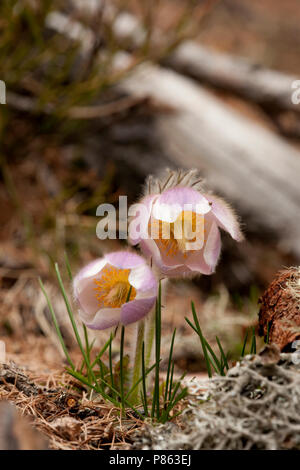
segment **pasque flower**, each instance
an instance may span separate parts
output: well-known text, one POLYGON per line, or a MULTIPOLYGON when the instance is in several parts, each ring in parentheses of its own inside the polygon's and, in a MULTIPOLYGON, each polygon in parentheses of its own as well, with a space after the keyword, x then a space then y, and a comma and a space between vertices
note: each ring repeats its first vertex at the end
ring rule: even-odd
POLYGON ((73 283, 73 290, 75 299, 78 303, 80 316, 82 320, 89 328, 102 330, 114 326, 120 323, 126 325, 138 321, 147 315, 152 308, 155 302, 157 293, 157 282, 150 268, 142 257, 136 254, 126 251, 118 251, 106 255, 102 258, 97 259, 86 266, 75 277, 73 283))
POLYGON ((129 234, 130 242, 134 245, 138 244, 145 255, 151 258, 164 276, 174 277, 194 275, 200 273, 209 275, 213 273, 217 264, 221 250, 220 228, 225 229, 236 241, 241 241, 243 238, 236 215, 229 205, 219 197, 206 193, 202 190, 201 183, 195 170, 174 172, 170 171, 164 180, 150 178, 147 182, 147 190, 145 195, 137 206, 136 213, 129 226, 129 234))

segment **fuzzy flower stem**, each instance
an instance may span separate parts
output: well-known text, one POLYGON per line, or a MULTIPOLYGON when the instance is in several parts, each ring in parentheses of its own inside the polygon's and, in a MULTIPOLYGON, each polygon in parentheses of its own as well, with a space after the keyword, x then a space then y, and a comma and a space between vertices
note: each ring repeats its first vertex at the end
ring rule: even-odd
POLYGON ((155 309, 154 307, 147 318, 147 326, 145 342, 145 363, 147 369, 149 367, 152 355, 153 346, 155 331, 156 314, 155 309))
MULTIPOLYGON (((134 361, 131 386, 133 386, 137 383, 141 376, 142 364, 142 346, 144 341, 145 323, 143 319, 137 323, 136 336, 136 343, 134 353, 134 361)), ((139 398, 141 386, 140 383, 133 391, 130 398, 130 402, 135 405, 139 402, 139 398)))
MULTIPOLYGON (((156 306, 154 306, 148 315, 146 322, 145 345, 145 363, 146 369, 149 368, 152 357, 153 347, 155 334, 156 324, 156 306)), ((161 276, 161 274, 155 265, 152 265, 152 260, 151 262, 152 271, 158 282, 160 282, 164 279, 161 276)))

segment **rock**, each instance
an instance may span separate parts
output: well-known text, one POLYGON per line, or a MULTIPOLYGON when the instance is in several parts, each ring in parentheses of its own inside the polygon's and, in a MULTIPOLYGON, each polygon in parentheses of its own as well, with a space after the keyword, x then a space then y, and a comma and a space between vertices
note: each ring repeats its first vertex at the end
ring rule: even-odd
POLYGON ((29 421, 19 415, 15 406, 10 402, 4 401, 0 403, 0 450, 44 450, 48 448, 46 440, 37 430, 30 425, 29 421))

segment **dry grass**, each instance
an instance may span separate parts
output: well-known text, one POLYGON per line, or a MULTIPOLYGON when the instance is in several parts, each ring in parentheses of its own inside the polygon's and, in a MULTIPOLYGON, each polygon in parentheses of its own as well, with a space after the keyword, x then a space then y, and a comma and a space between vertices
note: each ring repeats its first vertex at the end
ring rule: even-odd
POLYGON ((85 391, 64 372, 54 372, 50 374, 42 374, 38 375, 31 372, 22 370, 12 363, 8 365, 3 365, 0 369, 0 398, 14 403, 21 414, 29 417, 33 426, 45 436, 51 449, 72 450, 126 449, 130 448, 132 432, 141 426, 141 421, 130 413, 127 413, 126 417, 120 417, 119 410, 107 404, 99 396, 91 400, 85 391))

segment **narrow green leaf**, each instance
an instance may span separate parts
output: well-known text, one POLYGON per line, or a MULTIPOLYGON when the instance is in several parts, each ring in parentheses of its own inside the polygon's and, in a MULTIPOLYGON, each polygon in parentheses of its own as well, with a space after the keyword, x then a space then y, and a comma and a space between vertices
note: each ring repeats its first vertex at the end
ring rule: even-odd
POLYGON ((142 390, 141 394, 143 398, 143 403, 145 416, 148 417, 149 415, 148 405, 147 401, 146 384, 146 375, 145 356, 145 343, 143 340, 142 349, 142 390))
MULTIPOLYGON (((131 388, 128 392, 125 397, 125 399, 128 399, 129 397, 136 388, 143 380, 144 379, 143 375, 142 375, 131 388)), ((145 375, 145 379, 149 373, 156 367, 156 363, 151 366, 151 367, 146 370, 145 375)))
MULTIPOLYGON (((212 356, 213 360, 211 361, 207 355, 208 361, 209 359, 209 364, 211 363, 216 373, 218 374, 220 370, 220 364, 213 351, 209 344, 203 336, 202 333, 201 328, 199 332, 189 319, 186 316, 185 319, 189 325, 196 333, 199 337, 202 346, 202 341, 203 340, 205 344, 205 346, 211 351, 209 351, 212 356), (215 355, 216 361, 218 363, 215 363, 214 357, 215 355), (202 338, 202 340, 201 341, 201 336, 202 338)), ((204 353, 204 357, 205 361, 206 361, 205 354, 204 353)), ((206 366, 207 366, 207 362, 206 362, 206 366)))
POLYGON ((70 357, 68 352, 64 341, 59 327, 55 313, 51 302, 46 291, 43 283, 40 277, 39 279, 39 283, 46 300, 48 305, 49 310, 51 314, 54 325, 61 345, 67 360, 69 363, 73 371, 75 367, 70 357))
POLYGON ((202 333, 199 323, 195 309, 194 303, 192 302, 191 301, 192 312, 196 328, 197 328, 200 340, 202 347, 203 352, 206 364, 208 375, 210 379, 212 376, 212 374, 210 362, 207 352, 206 344, 203 336, 202 333))
POLYGON ((173 384, 174 371, 174 367, 175 365, 174 361, 172 361, 172 364, 170 377, 169 396, 168 398, 169 402, 171 400, 173 384))
POLYGON ((252 336, 251 349, 250 354, 256 354, 256 342, 255 329, 253 326, 252 331, 252 336))
MULTIPOLYGON (((221 363, 214 352, 212 348, 209 344, 207 340, 205 339, 203 335, 202 335, 207 349, 211 356, 212 356, 212 360, 210 360, 211 363, 215 370, 217 374, 219 373, 222 375, 221 373, 222 371, 221 363)), ((202 334, 202 331, 201 332, 202 334)))
MULTIPOLYGON (((165 412, 162 415, 160 421, 160 423, 164 424, 170 419, 169 415, 172 409, 176 406, 178 402, 186 397, 188 393, 188 389, 186 386, 185 388, 181 390, 181 392, 177 395, 175 399, 165 412)), ((181 411, 177 413, 172 417, 173 419, 177 416, 180 415, 182 411, 181 411)))
POLYGON ((114 387, 114 376, 113 372, 112 357, 112 333, 110 337, 109 348, 109 368, 110 374, 111 386, 114 387))
POLYGON ((69 260, 67 253, 68 252, 64 252, 65 263, 67 268, 68 275, 71 282, 73 279, 73 277, 70 265, 69 260))
MULTIPOLYGON (((82 325, 84 333, 85 342, 86 352, 89 361, 90 363, 90 352, 92 348, 90 344, 89 345, 88 332, 86 326, 82 321, 82 325)), ((71 282, 73 281, 73 277, 67 252, 64 252, 64 254, 65 262, 69 278, 71 282)))
POLYGON ((88 379, 81 374, 74 370, 68 369, 67 368, 67 372, 75 378, 92 389, 97 393, 100 393, 103 397, 105 399, 109 401, 119 408, 119 404, 117 400, 114 399, 108 395, 104 392, 103 392, 96 386, 90 383, 89 383, 88 379))
POLYGON ((248 333, 249 331, 247 327, 246 334, 244 340, 244 341, 241 353, 241 357, 244 357, 245 353, 246 347, 248 337, 248 333))
POLYGON ((171 344, 170 348, 169 355, 168 365, 166 382, 165 389, 165 394, 164 401, 166 402, 168 398, 169 379, 170 379, 171 366, 173 354, 173 350, 176 332, 176 328, 175 327, 172 337, 171 344))
POLYGON ((125 402, 124 398, 124 370, 123 366, 124 362, 124 342, 125 328, 126 327, 122 326, 121 333, 120 352, 120 380, 121 398, 122 410, 124 410, 124 406, 125 402))
POLYGON ((94 381, 96 381, 96 378, 92 369, 92 368, 82 344, 82 343, 72 311, 67 295, 65 291, 60 272, 59 268, 57 263, 55 263, 55 269, 60 288, 61 290, 66 307, 72 326, 75 336, 83 357, 85 361, 88 372, 94 381))
POLYGON ((112 339, 112 334, 109 340, 108 340, 100 351, 97 355, 95 359, 91 365, 92 370, 98 362, 99 360, 105 352, 109 346, 113 338, 112 339))
POLYGON ((160 410, 160 399, 159 376, 159 367, 160 359, 161 337, 161 280, 159 284, 158 297, 156 303, 156 311, 155 334, 155 349, 156 359, 155 380, 154 393, 153 397, 152 412, 153 417, 156 409, 156 416, 159 420, 160 410))
POLYGON ((223 348, 219 339, 217 335, 216 337, 216 339, 221 355, 221 356, 223 359, 224 364, 223 368, 225 366, 228 371, 229 369, 229 367, 227 357, 224 352, 223 348))

